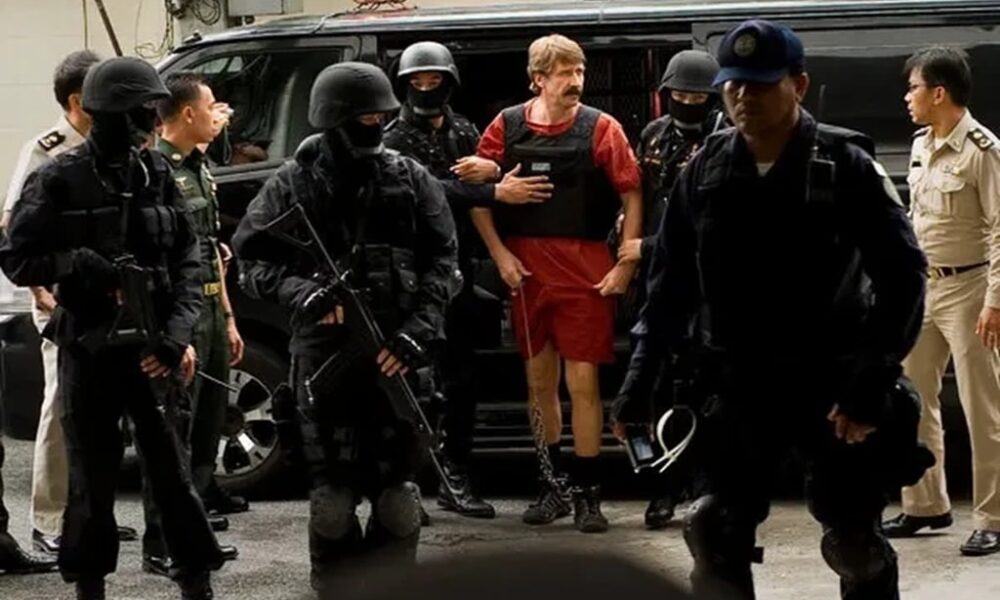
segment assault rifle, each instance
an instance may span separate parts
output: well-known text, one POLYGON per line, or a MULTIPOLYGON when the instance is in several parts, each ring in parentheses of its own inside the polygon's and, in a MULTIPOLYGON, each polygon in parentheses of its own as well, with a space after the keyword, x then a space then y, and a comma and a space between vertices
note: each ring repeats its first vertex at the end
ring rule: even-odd
MULTIPOLYGON (((348 280, 350 272, 342 270, 327 250, 302 205, 297 203, 265 226, 266 230, 278 239, 311 256, 329 285, 337 288, 339 300, 344 312, 344 325, 350 334, 347 343, 326 360, 304 383, 311 400, 315 388, 336 384, 342 377, 349 376, 359 359, 373 361, 385 345, 385 338, 360 290, 353 288, 348 280), (308 239, 302 240, 294 234, 304 229, 308 239)), ((389 377, 381 375, 377 377, 379 386, 386 395, 396 416, 413 424, 418 435, 428 440, 429 458, 446 494, 455 502, 459 493, 451 484, 436 453, 438 445, 435 433, 410 385, 401 373, 389 377)))

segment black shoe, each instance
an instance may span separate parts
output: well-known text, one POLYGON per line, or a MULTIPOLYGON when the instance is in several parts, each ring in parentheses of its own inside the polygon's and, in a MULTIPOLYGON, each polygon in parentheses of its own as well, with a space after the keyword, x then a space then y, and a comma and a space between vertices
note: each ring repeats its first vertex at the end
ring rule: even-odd
MULTIPOLYGON (((173 561, 170 557, 153 554, 143 554, 141 568, 143 572, 166 577, 170 577, 170 571, 173 567, 173 561)), ((220 545, 223 561, 230 561, 235 560, 239 557, 239 552, 237 547, 230 545, 220 545)))
POLYGON ((907 515, 902 513, 895 518, 882 522, 882 528, 883 534, 889 538, 901 538, 912 537, 919 531, 925 528, 929 528, 935 530, 951 526, 953 523, 952 514, 949 512, 944 514, 930 517, 920 517, 907 515))
POLYGON ((204 504, 206 511, 211 511, 221 515, 240 513, 245 512, 249 510, 249 504, 247 500, 240 496, 231 495, 226 491, 213 482, 212 486, 204 499, 204 504))
POLYGON ((573 491, 574 517, 574 522, 578 530, 584 533, 602 533, 608 531, 608 521, 601 512, 599 494, 601 486, 592 486, 585 488, 578 488, 573 491))
POLYGON ((675 512, 675 505, 673 499, 668 496, 653 499, 645 511, 644 520, 646 528, 650 530, 659 530, 668 527, 674 516, 675 512))
POLYGON ((1000 551, 1000 532, 994 531, 978 530, 974 530, 970 537, 960 548, 961 554, 967 556, 983 556, 995 553, 1000 551))
POLYGON ((181 600, 213 600, 214 594, 211 585, 210 576, 209 572, 205 572, 191 575, 183 576, 177 581, 181 591, 181 600))
POLYGON ((472 490, 467 470, 446 460, 443 466, 451 489, 455 491, 453 496, 449 493, 443 481, 439 487, 437 503, 443 510, 455 512, 463 516, 475 518, 490 519, 495 518, 496 512, 493 506, 480 498, 472 490))
POLYGON ((55 570, 57 566, 55 558, 51 556, 36 556, 23 551, 15 540, 7 534, 1 534, 0 539, 0 571, 9 574, 28 574, 49 572, 55 570))
POLYGON ((76 596, 77 600, 105 600, 105 583, 103 578, 94 580, 78 580, 76 583, 76 596))
POLYGON ((216 514, 209 514, 207 518, 213 532, 223 532, 229 530, 229 521, 227 517, 216 514))
POLYGON ((429 515, 426 511, 422 505, 420 507, 420 523, 421 527, 427 527, 431 525, 431 520, 429 515))
POLYGON ((546 482, 542 482, 542 488, 536 501, 528 506, 522 516, 522 522, 531 525, 543 525, 551 523, 560 518, 570 515, 572 511, 569 494, 561 493, 546 482))
POLYGON ((35 551, 54 556, 58 555, 61 541, 61 536, 44 534, 37 530, 33 529, 32 534, 32 545, 35 551))
POLYGON ((127 542, 134 541, 138 539, 138 534, 137 530, 131 527, 123 526, 118 525, 117 528, 118 541, 123 542, 127 542))

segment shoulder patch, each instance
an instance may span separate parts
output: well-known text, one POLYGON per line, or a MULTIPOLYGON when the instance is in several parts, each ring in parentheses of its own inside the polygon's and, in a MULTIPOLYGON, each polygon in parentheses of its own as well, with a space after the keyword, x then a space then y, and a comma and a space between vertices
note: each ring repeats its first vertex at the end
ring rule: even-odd
POLYGON ((981 129, 976 128, 971 130, 970 130, 967 136, 979 149, 985 151, 992 147, 994 144, 993 138, 981 129))
POLYGON ((917 139, 915 138, 921 137, 925 135, 930 131, 930 127, 928 126, 920 129, 919 129, 912 134, 912 138, 917 139))
POLYGON ((50 152, 61 144, 66 141, 66 136, 57 130, 53 130, 39 139, 37 143, 46 153, 50 152))

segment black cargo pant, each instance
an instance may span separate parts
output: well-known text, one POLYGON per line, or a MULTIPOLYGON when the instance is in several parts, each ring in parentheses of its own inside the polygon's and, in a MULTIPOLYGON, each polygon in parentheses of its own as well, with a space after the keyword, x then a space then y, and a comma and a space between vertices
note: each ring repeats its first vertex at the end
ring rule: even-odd
POLYGON ((2 430, 0 430, 0 536, 6 535, 8 534, 9 514, 3 502, 4 487, 2 475, 2 470, 5 459, 5 450, 3 445, 2 430))
POLYGON ((846 600, 894 600, 899 597, 896 553, 881 533, 880 521, 887 499, 882 451, 872 436, 862 444, 850 445, 836 438, 827 416, 833 403, 827 390, 836 386, 828 374, 771 365, 747 367, 742 374, 729 371, 718 394, 707 399, 701 411, 696 450, 699 462, 698 497, 685 522, 685 539, 695 560, 691 580, 696 594, 748 600, 755 597, 750 563, 761 556, 755 545, 756 528, 769 515, 770 483, 776 467, 790 451, 796 452, 805 462, 807 503, 811 513, 823 528, 821 551, 826 562, 841 578, 841 596, 846 600))
POLYGON ((366 357, 358 359, 348 369, 349 374, 334 385, 314 386, 311 399, 303 382, 321 366, 327 357, 294 355, 291 377, 296 392, 305 463, 311 480, 309 538, 312 585, 324 595, 345 591, 345 587, 363 583, 367 570, 374 567, 404 568, 415 563, 420 530, 419 491, 413 482, 423 454, 420 444, 410 424, 397 419, 385 395, 377 386, 379 374, 373 359, 366 357), (357 505, 366 497, 372 505, 371 516, 363 530, 356 514, 357 505))
POLYGON ((186 456, 170 418, 171 411, 159 406, 149 380, 139 368, 140 357, 138 347, 108 347, 91 354, 76 344, 60 346, 59 359, 60 390, 64 405, 63 425, 65 430, 70 472, 70 492, 65 514, 59 565, 65 581, 99 578, 117 569, 118 539, 113 509, 118 472, 123 450, 123 442, 119 424, 124 413, 134 424, 135 444, 148 477, 151 496, 161 513, 167 550, 176 562, 175 577, 218 569, 224 561, 200 501, 192 485, 186 456))
POLYGON ((446 342, 440 362, 441 386, 445 400, 443 426, 445 437, 444 447, 447 460, 460 467, 467 467, 472 449, 477 405, 475 390, 476 371, 474 337, 476 319, 481 318, 476 312, 475 298, 471 285, 467 285, 449 306, 446 322, 446 342))

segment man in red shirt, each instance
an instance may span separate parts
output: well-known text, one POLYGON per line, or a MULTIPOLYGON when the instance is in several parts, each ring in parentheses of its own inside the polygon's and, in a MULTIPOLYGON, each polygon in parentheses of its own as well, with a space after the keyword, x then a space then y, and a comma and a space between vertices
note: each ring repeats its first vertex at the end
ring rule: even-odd
MULTIPOLYGON (((577 528, 584 532, 605 532, 609 523, 600 511, 598 462, 604 414, 598 387, 598 364, 613 361, 613 295, 622 293, 635 272, 636 263, 622 260, 616 264, 605 241, 623 204, 624 208, 623 241, 641 237, 641 202, 640 171, 627 137, 616 119, 581 103, 586 59, 578 43, 558 34, 536 39, 530 46, 528 72, 536 98, 501 112, 483 134, 477 153, 486 168, 470 163, 457 165, 460 177, 467 168, 471 178, 480 170, 515 171, 527 176, 547 176, 554 186, 550 198, 540 203, 474 209, 473 220, 505 282, 512 290, 512 320, 516 339, 525 358, 530 391, 542 414, 546 443, 554 466, 558 469, 562 419, 558 395, 560 359, 564 365, 567 388, 571 397, 574 446, 573 503, 577 528)), ((539 499, 523 514, 526 524, 546 524, 570 513, 570 501, 545 481, 539 499)))

